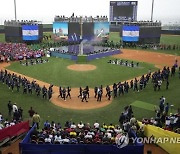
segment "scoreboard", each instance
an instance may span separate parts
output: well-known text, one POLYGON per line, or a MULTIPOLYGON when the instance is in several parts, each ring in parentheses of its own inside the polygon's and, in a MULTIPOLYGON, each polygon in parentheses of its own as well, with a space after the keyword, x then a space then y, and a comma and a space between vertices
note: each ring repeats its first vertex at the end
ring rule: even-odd
POLYGON ((121 21, 136 21, 137 19, 137 6, 138 2, 136 1, 110 1, 110 22, 121 21))

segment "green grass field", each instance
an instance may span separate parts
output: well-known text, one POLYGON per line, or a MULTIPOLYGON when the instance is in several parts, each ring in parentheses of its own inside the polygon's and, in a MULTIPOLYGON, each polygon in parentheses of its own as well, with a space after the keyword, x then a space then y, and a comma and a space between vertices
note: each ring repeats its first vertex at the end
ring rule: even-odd
POLYGON ((5 35, 1 33, 0 34, 0 42, 5 42, 5 35))
POLYGON ((114 59, 111 57, 107 57, 105 58, 99 59, 88 62, 88 64, 91 64, 97 66, 96 70, 84 72, 80 72, 74 71, 67 69, 67 66, 76 63, 73 61, 64 59, 56 58, 49 58, 49 63, 42 64, 31 66, 25 66, 21 65, 17 62, 13 63, 8 69, 24 74, 33 78, 41 80, 58 86, 60 85, 63 86, 69 86, 74 87, 87 86, 94 88, 95 86, 99 86, 101 85, 105 86, 107 85, 111 85, 115 82, 123 81, 129 79, 139 76, 148 72, 149 68, 153 71, 155 70, 154 66, 151 64, 143 63, 139 63, 139 67, 134 67, 134 68, 117 65, 110 64, 106 63, 111 59, 114 59))
MULTIPOLYGON (((17 103, 18 107, 22 107, 24 109, 23 116, 25 120, 29 118, 27 111, 31 106, 40 114, 41 118, 41 127, 46 118, 50 121, 60 122, 63 124, 68 120, 74 121, 76 123, 80 121, 86 122, 90 122, 91 125, 96 119, 101 123, 106 122, 104 123, 110 124, 108 123, 118 124, 118 120, 119 116, 123 109, 127 105, 132 104, 132 106, 135 117, 140 120, 144 117, 149 118, 155 116, 155 112, 153 110, 153 106, 159 106, 159 99, 162 95, 166 97, 166 101, 174 105, 173 111, 180 107, 179 104, 180 99, 179 96, 180 86, 179 88, 180 82, 180 78, 179 80, 176 73, 176 78, 170 78, 170 86, 169 90, 165 90, 165 84, 163 83, 161 91, 154 92, 150 82, 146 89, 140 92, 133 92, 131 89, 129 93, 115 99, 113 101, 110 105, 99 109, 89 110, 80 111, 76 110, 65 109, 58 107, 47 101, 34 95, 23 95, 21 90, 18 94, 16 91, 12 92, 7 87, 7 86, 0 83, 0 112, 6 117, 8 117, 8 111, 7 104, 9 100, 17 103), (142 103, 147 105, 142 108, 141 105, 134 101, 139 101, 142 103), (149 110, 149 106, 151 107, 149 110)), ((170 111, 171 113, 171 108, 170 111)))

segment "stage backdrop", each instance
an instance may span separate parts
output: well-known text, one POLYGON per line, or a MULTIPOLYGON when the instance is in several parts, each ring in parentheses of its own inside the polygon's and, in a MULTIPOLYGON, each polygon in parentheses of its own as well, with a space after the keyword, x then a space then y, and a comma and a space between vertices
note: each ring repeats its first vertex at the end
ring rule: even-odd
POLYGON ((94 32, 95 40, 96 40, 99 41, 97 40, 101 41, 105 39, 108 39, 109 37, 109 22, 95 22, 94 25, 94 32))
POLYGON ((54 22, 53 25, 53 37, 55 41, 68 40, 68 23, 66 22, 54 22))
POLYGON ((94 38, 94 23, 92 23, 94 22, 90 23, 86 22, 88 23, 83 23, 83 39, 86 40, 93 40, 94 38))

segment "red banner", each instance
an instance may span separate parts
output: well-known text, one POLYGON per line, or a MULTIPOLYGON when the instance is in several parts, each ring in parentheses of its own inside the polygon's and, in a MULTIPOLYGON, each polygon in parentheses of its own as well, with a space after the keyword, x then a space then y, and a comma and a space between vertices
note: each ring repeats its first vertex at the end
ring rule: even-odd
POLYGON ((17 124, 13 126, 8 127, 1 130, 0 131, 0 141, 5 140, 3 139, 14 137, 12 136, 17 136, 28 131, 29 129, 29 121, 25 121, 27 122, 22 122, 17 124))

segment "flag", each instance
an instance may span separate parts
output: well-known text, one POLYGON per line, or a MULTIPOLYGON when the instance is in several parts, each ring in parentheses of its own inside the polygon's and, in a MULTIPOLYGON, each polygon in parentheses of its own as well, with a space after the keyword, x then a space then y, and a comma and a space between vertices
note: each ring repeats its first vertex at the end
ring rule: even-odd
POLYGON ((139 26, 123 26, 122 31, 122 39, 123 41, 132 42, 137 42, 139 39, 139 26))
POLYGON ((38 25, 23 25, 22 28, 22 32, 23 40, 38 40, 39 38, 39 34, 38 25))

